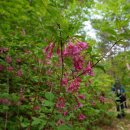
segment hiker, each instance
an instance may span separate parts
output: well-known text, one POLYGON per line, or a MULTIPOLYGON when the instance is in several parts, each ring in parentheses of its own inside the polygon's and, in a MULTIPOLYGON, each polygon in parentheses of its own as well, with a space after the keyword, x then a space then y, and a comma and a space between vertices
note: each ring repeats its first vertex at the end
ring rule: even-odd
POLYGON ((116 80, 115 83, 112 88, 112 91, 115 92, 116 98, 115 102, 116 101, 117 112, 118 112, 117 118, 121 118, 125 116, 124 109, 125 108, 127 108, 126 101, 125 89, 124 88, 121 84, 119 80, 116 80))

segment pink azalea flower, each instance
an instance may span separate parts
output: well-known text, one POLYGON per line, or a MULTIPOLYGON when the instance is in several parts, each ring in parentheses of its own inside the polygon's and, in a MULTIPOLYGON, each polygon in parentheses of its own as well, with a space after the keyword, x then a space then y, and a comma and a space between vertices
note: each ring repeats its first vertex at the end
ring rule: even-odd
POLYGON ((61 52, 59 46, 56 51, 58 57, 59 55, 60 57, 61 52))
POLYGON ((100 96, 99 99, 100 102, 103 103, 105 102, 105 100, 104 96, 100 96))
POLYGON ((9 51, 9 48, 3 48, 4 53, 5 52, 9 51))
POLYGON ((81 122, 82 120, 86 119, 86 116, 85 115, 81 113, 78 118, 81 122))
POLYGON ((79 47, 75 45, 74 47, 73 45, 73 49, 71 53, 71 54, 76 55, 80 53, 81 51, 79 47))
POLYGON ((67 48, 66 46, 63 52, 63 55, 66 56, 74 56, 78 54, 80 54, 81 49, 76 45, 72 45, 74 44, 71 42, 67 45, 69 46, 67 48))
POLYGON ((2 98, 0 98, 0 104, 3 104, 10 105, 11 103, 8 99, 2 98))
POLYGON ((84 107, 83 106, 83 104, 79 102, 78 103, 78 108, 84 107))
POLYGON ((46 63, 48 65, 52 64, 51 63, 51 61, 47 60, 46 63))
POLYGON ((85 99, 85 95, 79 95, 77 96, 81 99, 85 99))
POLYGON ((65 46, 65 49, 63 51, 63 56, 68 56, 69 53, 67 48, 65 46))
POLYGON ((7 63, 11 63, 12 62, 12 58, 10 56, 6 56, 5 60, 7 63))
POLYGON ((74 93, 72 92, 77 92, 80 86, 80 80, 79 79, 81 78, 77 78, 72 81, 67 89, 67 92, 74 93))
POLYGON ((47 53, 49 49, 50 45, 48 45, 44 50, 43 48, 43 53, 47 53))
POLYGON ((62 85, 65 86, 68 84, 68 78, 64 77, 62 80, 62 85))
POLYGON ((94 76, 94 72, 93 71, 89 71, 88 74, 88 75, 93 76, 94 76))
POLYGON ((49 60, 52 56, 52 48, 48 54, 47 53, 47 58, 49 58, 49 60))
POLYGON ((69 42, 68 46, 64 48, 66 49, 63 50, 63 55, 66 56, 70 56, 74 57, 75 56, 79 56, 82 50, 89 48, 88 47, 86 43, 84 42, 79 42, 75 44, 74 44, 71 42, 69 42))
POLYGON ((44 52, 48 59, 49 57, 49 60, 52 56, 53 50, 55 46, 55 44, 51 42, 44 50, 43 48, 43 54, 44 52))
POLYGON ((73 44, 72 42, 69 42, 68 47, 69 53, 72 54, 74 45, 73 44))
POLYGON ((85 69, 83 70, 83 74, 87 74, 91 76, 95 75, 94 74, 92 69, 91 62, 89 61, 85 69))
POLYGON ((21 59, 16 59, 17 64, 18 63, 21 63, 21 59))
POLYGON ((68 112, 69 111, 66 111, 62 114, 65 116, 67 116, 68 112))
POLYGON ((7 71, 10 72, 11 72, 15 69, 11 66, 9 66, 8 68, 7 66, 7 71))
POLYGON ((77 77, 76 79, 78 82, 82 82, 81 78, 77 77))
POLYGON ((57 101, 56 106, 58 108, 64 108, 65 106, 65 101, 63 97, 59 97, 57 101))
POLYGON ((36 110, 40 110, 40 106, 36 105, 38 106, 34 106, 33 109, 36 110))
POLYGON ((10 49, 6 48, 0 48, 0 54, 1 54, 8 51, 10 49))
POLYGON ((21 69, 19 69, 16 74, 17 74, 18 77, 21 77, 23 74, 21 69))
POLYGON ((77 45, 81 47, 83 49, 87 49, 88 47, 87 43, 83 42, 77 42, 77 45))
POLYGON ((52 41, 47 47, 46 46, 44 50, 43 48, 43 53, 49 53, 47 52, 51 49, 49 48, 52 48, 53 44, 52 41))
POLYGON ((77 71, 80 70, 84 69, 83 68, 83 66, 84 62, 83 57, 79 56, 74 56, 76 57, 73 57, 74 66, 77 71))
POLYGON ((88 72, 92 70, 91 63, 90 61, 89 61, 85 69, 85 71, 89 71, 88 72))

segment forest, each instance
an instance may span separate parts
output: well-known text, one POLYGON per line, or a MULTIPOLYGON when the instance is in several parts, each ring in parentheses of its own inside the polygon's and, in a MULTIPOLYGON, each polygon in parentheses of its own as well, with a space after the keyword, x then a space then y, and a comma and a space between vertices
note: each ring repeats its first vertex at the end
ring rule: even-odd
POLYGON ((0 130, 130 130, 130 0, 48 0, 0 0, 0 130))

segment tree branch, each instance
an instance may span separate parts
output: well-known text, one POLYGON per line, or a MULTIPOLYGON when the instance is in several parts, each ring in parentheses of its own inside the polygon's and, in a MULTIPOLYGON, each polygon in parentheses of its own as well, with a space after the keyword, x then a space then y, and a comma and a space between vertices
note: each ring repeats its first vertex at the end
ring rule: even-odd
POLYGON ((108 52, 101 57, 96 63, 92 65, 92 68, 96 66, 102 59, 106 57, 107 53, 111 51, 114 46, 119 42, 121 41, 121 39, 117 41, 110 47, 110 48, 108 52))

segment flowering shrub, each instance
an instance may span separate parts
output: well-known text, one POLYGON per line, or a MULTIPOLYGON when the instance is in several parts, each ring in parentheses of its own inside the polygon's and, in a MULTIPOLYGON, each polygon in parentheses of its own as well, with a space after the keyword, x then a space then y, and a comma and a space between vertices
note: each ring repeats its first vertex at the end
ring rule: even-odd
MULTIPOLYGON (((66 45, 58 47, 55 42, 50 42, 43 50, 34 48, 18 50, 18 49, 2 47, 0 49, 1 56, 0 61, 1 92, 0 99, 0 122, 1 120, 0 128, 9 130, 13 129, 17 130, 22 129, 32 130, 36 129, 41 130, 45 129, 46 130, 56 129, 60 130, 64 129, 66 130, 71 129, 75 129, 79 128, 82 123, 82 129, 89 128, 90 124, 91 124, 95 121, 91 118, 97 114, 93 113, 96 112, 96 107, 98 108, 96 101, 103 106, 102 102, 104 101, 102 97, 97 98, 98 95, 93 96, 95 91, 91 87, 91 76, 94 76, 91 60, 88 55, 86 57, 86 52, 89 47, 87 43, 79 41, 70 41, 66 45), (96 100, 94 101, 90 100, 96 100)), ((97 117, 98 119, 98 112, 97 117)))

